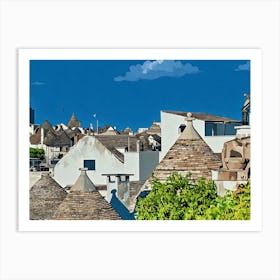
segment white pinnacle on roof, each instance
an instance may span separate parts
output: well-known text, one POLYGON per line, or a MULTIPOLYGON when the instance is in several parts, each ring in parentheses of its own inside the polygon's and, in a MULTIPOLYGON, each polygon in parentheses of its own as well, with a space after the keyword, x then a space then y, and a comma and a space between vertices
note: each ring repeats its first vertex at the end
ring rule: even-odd
POLYGON ((185 128, 181 135, 180 135, 179 139, 185 139, 189 140, 202 139, 198 132, 197 132, 193 126, 193 120, 196 118, 193 118, 191 113, 188 113, 186 119, 187 123, 185 128))

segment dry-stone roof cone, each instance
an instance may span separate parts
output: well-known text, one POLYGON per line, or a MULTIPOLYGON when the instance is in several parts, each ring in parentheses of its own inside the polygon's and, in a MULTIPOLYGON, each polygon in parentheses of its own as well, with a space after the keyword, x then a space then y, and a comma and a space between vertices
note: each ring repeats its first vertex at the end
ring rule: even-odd
POLYGON ((43 173, 38 181, 34 184, 30 190, 30 220, 47 220, 51 218, 58 207, 65 198, 67 196, 67 192, 47 173, 43 173))
POLYGON ((79 122, 74 114, 75 113, 73 113, 70 120, 69 119, 68 126, 69 128, 80 127, 81 125, 81 123, 79 122))
MULTIPOLYGON (((202 138, 193 126, 193 118, 191 113, 188 113, 187 118, 186 117, 187 122, 186 127, 175 143, 167 153, 158 165, 154 171, 153 175, 161 181, 165 181, 173 172, 177 172, 185 175, 191 172, 191 179, 198 179, 199 177, 203 177, 207 179, 211 179, 212 177, 211 170, 218 170, 222 163, 219 158, 215 155, 211 149, 202 138)), ((149 178, 145 184, 146 186, 151 182, 152 178, 149 178)))
POLYGON ((87 168, 81 168, 81 173, 74 185, 71 188, 69 193, 65 199, 60 205, 53 217, 53 219, 62 220, 120 220, 121 218, 118 214, 108 202, 103 198, 101 194, 97 191, 95 186, 87 175, 86 172, 87 168))

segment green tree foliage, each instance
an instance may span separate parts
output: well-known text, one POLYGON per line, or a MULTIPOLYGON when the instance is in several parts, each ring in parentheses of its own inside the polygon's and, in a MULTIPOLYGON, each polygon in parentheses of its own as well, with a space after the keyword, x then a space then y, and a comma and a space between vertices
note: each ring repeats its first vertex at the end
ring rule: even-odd
POLYGON ((43 149, 41 148, 30 148, 30 158, 40 158, 41 160, 44 159, 45 155, 45 153, 43 149))
POLYGON ((190 179, 190 174, 183 176, 177 173, 173 173, 163 184, 157 180, 155 178, 152 183, 152 190, 146 198, 140 198, 136 206, 136 218, 139 220, 213 220, 217 219, 222 220, 241 220, 250 219, 250 182, 245 185, 240 185, 236 192, 228 191, 224 197, 222 197, 217 195, 215 183, 211 180, 207 181, 203 178, 201 178, 195 182, 190 179))
POLYGON ((237 190, 233 192, 228 190, 225 196, 223 197, 218 196, 215 201, 214 205, 211 205, 209 209, 206 210, 206 216, 211 219, 222 220, 250 220, 250 179, 247 184, 240 184, 237 190))

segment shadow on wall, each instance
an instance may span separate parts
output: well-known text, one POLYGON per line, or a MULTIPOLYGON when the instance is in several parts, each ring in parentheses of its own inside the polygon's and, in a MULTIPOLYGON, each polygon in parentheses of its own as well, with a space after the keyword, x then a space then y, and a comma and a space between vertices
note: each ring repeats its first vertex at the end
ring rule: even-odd
POLYGON ((111 191, 112 195, 112 197, 110 203, 111 205, 121 217, 124 220, 135 220, 134 213, 130 213, 126 207, 124 205, 118 198, 116 195, 116 191, 117 192, 115 189, 111 191))

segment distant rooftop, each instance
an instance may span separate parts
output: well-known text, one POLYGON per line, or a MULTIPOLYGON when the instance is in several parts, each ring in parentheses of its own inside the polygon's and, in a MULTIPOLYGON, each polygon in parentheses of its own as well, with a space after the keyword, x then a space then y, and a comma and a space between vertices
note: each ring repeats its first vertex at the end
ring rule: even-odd
POLYGON ((81 122, 79 122, 74 114, 75 113, 73 113, 70 120, 69 119, 68 126, 70 128, 77 127, 81 127, 81 122))
MULTIPOLYGON (((205 113, 195 112, 191 112, 192 116, 196 119, 207 121, 220 122, 226 122, 239 123, 243 122, 241 120, 237 120, 229 118, 219 116, 205 113)), ((162 112, 178 115, 182 116, 187 117, 188 112, 172 111, 170 111, 162 110, 162 112)))
POLYGON ((120 135, 100 135, 100 134, 95 136, 96 138, 100 142, 110 151, 121 161, 124 162, 124 154, 118 150, 116 149, 121 148, 125 148, 129 150, 131 152, 136 152, 137 150, 137 141, 140 140, 140 150, 143 151, 149 151, 152 149, 151 148, 144 139, 141 139, 136 136, 120 135))

